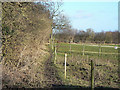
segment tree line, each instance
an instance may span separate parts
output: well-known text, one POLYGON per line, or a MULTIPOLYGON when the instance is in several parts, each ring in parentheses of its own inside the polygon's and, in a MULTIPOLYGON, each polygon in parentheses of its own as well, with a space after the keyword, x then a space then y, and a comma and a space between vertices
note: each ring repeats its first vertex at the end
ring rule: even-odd
POLYGON ((56 39, 57 42, 73 43, 88 43, 86 42, 91 43, 110 43, 119 44, 120 42, 119 38, 120 32, 116 30, 117 31, 105 31, 107 32, 103 31, 99 32, 94 32, 94 30, 90 28, 89 27, 86 31, 84 30, 78 30, 74 29, 68 30, 61 32, 55 33, 54 35, 56 39))

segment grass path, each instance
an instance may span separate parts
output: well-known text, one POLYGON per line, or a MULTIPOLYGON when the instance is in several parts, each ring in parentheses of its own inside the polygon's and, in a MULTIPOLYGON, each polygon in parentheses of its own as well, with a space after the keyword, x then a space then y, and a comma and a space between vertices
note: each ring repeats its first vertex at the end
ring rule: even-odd
POLYGON ((47 79, 46 84, 47 82, 47 87, 49 87, 49 88, 53 86, 54 85, 59 85, 57 84, 61 85, 62 83, 62 81, 59 77, 57 73, 57 71, 53 62, 53 57, 54 59, 52 52, 51 53, 50 57, 47 61, 46 59, 45 66, 45 76, 47 79))

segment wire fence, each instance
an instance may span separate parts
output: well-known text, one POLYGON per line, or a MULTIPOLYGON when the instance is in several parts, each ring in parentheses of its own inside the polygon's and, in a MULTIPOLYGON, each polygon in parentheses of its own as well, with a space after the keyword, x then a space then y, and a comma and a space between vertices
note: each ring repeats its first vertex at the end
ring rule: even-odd
POLYGON ((79 44, 60 43, 55 43, 54 46, 54 56, 55 60, 54 61, 56 66, 58 70, 59 75, 60 77, 65 79, 64 82, 70 85, 78 85, 95 87, 100 86, 105 86, 110 87, 111 85, 115 87, 119 86, 118 85, 118 76, 116 71, 117 71, 118 66, 117 62, 118 56, 120 53, 118 53, 119 47, 115 46, 97 45, 79 44), (95 66, 91 66, 91 61, 93 61, 94 65, 95 66), (92 71, 91 72, 92 68, 95 68, 94 71, 92 71), (94 74, 92 73, 93 72, 94 72, 94 74), (94 84, 91 83, 93 82, 94 84), (92 76, 93 74, 94 76, 92 76), (117 78, 114 78, 115 77, 117 78))

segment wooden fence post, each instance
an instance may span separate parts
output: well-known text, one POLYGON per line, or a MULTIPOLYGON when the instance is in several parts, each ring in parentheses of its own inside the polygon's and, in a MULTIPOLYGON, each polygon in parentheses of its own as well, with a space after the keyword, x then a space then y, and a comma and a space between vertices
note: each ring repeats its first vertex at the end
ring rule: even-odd
POLYGON ((70 55, 71 53, 71 43, 70 45, 70 55))
POLYGON ((101 45, 99 45, 99 57, 101 53, 101 45))
POLYGON ((83 55, 84 57, 84 53, 85 45, 83 45, 83 55))
POLYGON ((56 59, 57 55, 56 48, 56 44, 55 46, 55 53, 54 51, 55 57, 55 61, 54 61, 56 65, 56 59))
POLYGON ((101 59, 102 57, 102 46, 101 48, 101 59))
POLYGON ((51 31, 51 42, 50 42, 52 50, 53 50, 53 35, 51 31))
POLYGON ((65 80, 66 78, 66 64, 67 58, 67 54, 65 54, 65 80))
POLYGON ((91 62, 91 90, 94 90, 94 64, 92 59, 91 62))

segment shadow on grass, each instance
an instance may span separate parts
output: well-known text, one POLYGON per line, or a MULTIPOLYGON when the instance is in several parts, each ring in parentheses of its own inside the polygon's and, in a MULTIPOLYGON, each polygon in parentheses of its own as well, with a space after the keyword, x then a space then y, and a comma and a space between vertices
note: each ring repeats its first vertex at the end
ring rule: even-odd
MULTIPOLYGON (((15 87, 13 88, 8 87, 10 88, 6 87, 8 88, 2 88, 2 90, 91 90, 91 87, 84 87, 80 86, 66 85, 52 85, 52 87, 50 88, 46 87, 48 88, 24 88, 26 87, 20 88, 16 88, 15 87)), ((94 90, 120 90, 119 88, 115 88, 105 87, 95 87, 94 90)))
MULTIPOLYGON (((64 90, 62 89, 69 90, 91 90, 91 87, 84 87, 80 86, 66 85, 53 85, 52 89, 50 90, 64 90)), ((115 88, 105 87, 95 87, 94 90, 120 90, 119 88, 115 88)))

